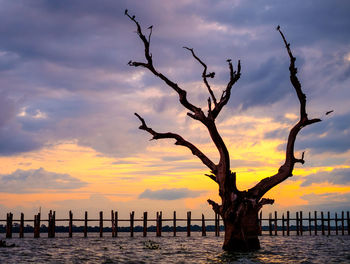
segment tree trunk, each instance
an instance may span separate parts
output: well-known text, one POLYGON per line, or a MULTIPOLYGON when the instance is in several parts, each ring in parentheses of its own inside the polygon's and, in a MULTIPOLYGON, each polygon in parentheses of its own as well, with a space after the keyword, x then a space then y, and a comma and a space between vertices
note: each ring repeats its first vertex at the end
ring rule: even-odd
POLYGON ((319 118, 309 119, 306 110, 306 96, 301 89, 301 85, 297 77, 296 59, 293 55, 289 44, 278 25, 277 29, 283 40, 290 59, 290 80, 296 92, 300 105, 300 119, 290 131, 287 143, 285 163, 280 167, 275 175, 263 179, 253 187, 245 191, 238 191, 236 184, 236 173, 230 170, 230 159, 228 150, 216 127, 215 121, 220 112, 230 99, 231 89, 240 77, 241 65, 238 59, 237 70, 233 69, 231 59, 227 59, 230 75, 230 79, 220 98, 217 99, 207 78, 214 78, 216 72, 208 72, 208 67, 194 52, 193 48, 183 47, 190 51, 195 60, 203 66, 202 79, 209 93, 208 104, 208 115, 201 108, 196 106, 188 100, 186 91, 155 68, 150 50, 150 44, 153 26, 148 27, 148 37, 143 33, 140 25, 134 16, 130 16, 127 9, 123 12, 136 24, 138 34, 144 45, 144 55, 147 62, 129 61, 128 65, 135 67, 144 67, 163 81, 179 95, 179 102, 189 111, 186 115, 202 123, 208 130, 211 138, 219 152, 220 160, 217 165, 199 149, 180 135, 173 133, 160 133, 147 126, 145 121, 139 114, 135 114, 141 122, 140 129, 144 130, 151 134, 153 139, 175 139, 175 145, 180 145, 186 147, 210 169, 210 174, 204 174, 219 185, 219 195, 222 201, 221 205, 209 199, 209 203, 217 214, 221 215, 225 228, 225 238, 223 249, 229 251, 248 251, 260 249, 260 243, 258 237, 260 230, 258 215, 259 210, 266 204, 273 204, 273 199, 262 198, 270 189, 292 176, 295 163, 304 164, 304 151, 300 159, 294 156, 294 146, 297 135, 302 128, 321 121, 319 118))
POLYGON ((226 210, 226 214, 224 211, 223 214, 223 219, 225 231, 225 237, 223 247, 224 250, 231 251, 251 251, 255 250, 260 249, 260 244, 258 236, 260 229, 258 218, 258 209, 247 203, 247 200, 241 202, 232 209, 234 210, 226 210), (234 213, 227 213, 232 211, 234 213))

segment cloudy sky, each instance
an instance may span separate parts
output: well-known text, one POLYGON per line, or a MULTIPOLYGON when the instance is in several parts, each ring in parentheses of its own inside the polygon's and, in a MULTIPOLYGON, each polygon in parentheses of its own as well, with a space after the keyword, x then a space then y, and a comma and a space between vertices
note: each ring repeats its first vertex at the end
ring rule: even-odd
POLYGON ((123 0, 28 0, 16 1, 0 0, 0 218, 8 211, 31 213, 52 209, 65 216, 70 209, 79 214, 87 209, 97 216, 98 210, 118 210, 121 216, 127 216, 132 209, 139 215, 146 210, 152 213, 161 209, 166 215, 176 209, 180 214, 190 210, 198 215, 203 212, 213 214, 206 202, 207 197, 219 201, 217 186, 205 175, 208 169, 185 148, 173 145, 173 140, 149 141, 150 135, 138 129, 139 122, 133 113, 137 112, 145 118, 149 126, 160 132, 177 132, 195 144, 216 162, 218 154, 203 127, 186 116, 186 111, 179 104, 176 94, 147 70, 127 66, 129 60, 143 61, 143 47, 135 31, 135 25, 123 14, 126 8, 141 24, 145 32, 153 24, 151 50, 156 68, 188 91, 190 101, 206 110, 208 93, 201 80, 202 68, 182 46, 191 47, 216 75, 210 82, 218 98, 229 79, 227 59, 242 60, 242 77, 234 87, 230 101, 217 120, 217 125, 230 151, 232 170, 237 172, 238 186, 242 189, 250 187, 263 178, 274 174, 283 161, 286 137, 298 114, 298 101, 289 80, 289 58, 275 26, 280 25, 291 45, 299 71, 298 75, 308 99, 307 111, 310 117, 320 117, 322 122, 305 128, 297 139, 296 153, 305 152, 306 164, 295 167, 294 176, 267 193, 265 197, 277 199, 275 205, 267 207, 263 211, 308 210, 349 210, 350 198, 350 16, 350 2, 346 0, 320 1, 254 1, 232 0, 223 1, 205 0, 149 1, 123 0), (324 115, 329 110, 335 110, 331 115, 324 115))

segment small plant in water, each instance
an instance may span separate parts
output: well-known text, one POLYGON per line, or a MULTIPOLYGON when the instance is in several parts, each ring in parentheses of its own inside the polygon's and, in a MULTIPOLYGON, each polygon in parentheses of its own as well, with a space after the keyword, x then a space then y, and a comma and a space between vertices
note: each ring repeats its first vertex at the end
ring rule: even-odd
POLYGON ((151 240, 147 240, 149 241, 144 241, 143 244, 145 249, 152 249, 150 250, 160 249, 160 245, 155 242, 151 240))

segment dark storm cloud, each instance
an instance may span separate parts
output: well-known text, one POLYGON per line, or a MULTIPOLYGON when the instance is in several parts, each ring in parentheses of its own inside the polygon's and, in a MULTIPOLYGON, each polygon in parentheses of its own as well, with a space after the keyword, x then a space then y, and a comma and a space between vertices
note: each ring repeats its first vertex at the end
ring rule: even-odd
POLYGON ((312 193, 301 196, 302 199, 308 201, 307 210, 318 210, 321 208, 325 210, 331 210, 337 212, 342 211, 342 210, 346 211, 350 209, 350 193, 327 193, 319 194, 312 193))
POLYGON ((237 96, 241 101, 242 108, 246 109, 252 106, 263 106, 272 104, 284 98, 287 94, 291 94, 293 91, 287 87, 289 86, 288 79, 288 62, 287 57, 284 62, 282 61, 278 61, 274 58, 271 58, 266 61, 263 61, 261 65, 249 65, 253 67, 247 68, 246 78, 242 77, 240 84, 241 89, 237 92, 237 96))
POLYGON ((0 192, 13 193, 31 193, 44 192, 50 189, 63 190, 80 188, 86 185, 86 183, 67 174, 63 174, 52 172, 47 171, 43 168, 40 168, 36 170, 17 170, 11 174, 5 175, 0 175, 0 192))
POLYGON ((33 135, 22 130, 19 124, 15 122, 16 115, 18 110, 18 103, 11 99, 4 93, 0 93, 0 156, 4 156, 11 155, 23 152, 31 151, 37 149, 41 147, 41 144, 35 139, 33 135))
MULTIPOLYGON (((192 87, 192 81, 201 82, 202 68, 182 46, 194 47, 196 52, 217 74, 212 83, 222 86, 214 89, 218 98, 229 78, 226 58, 231 58, 235 66, 238 59, 242 59, 242 76, 235 88, 227 108, 238 108, 244 111, 254 107, 265 107, 285 99, 293 93, 289 83, 288 56, 275 26, 279 23, 285 31, 295 53, 302 80, 319 89, 307 91, 319 98, 319 93, 339 94, 339 98, 345 98, 350 66, 343 62, 348 52, 349 34, 344 33, 349 29, 348 11, 350 4, 346 1, 327 2, 277 1, 179 1, 122 1, 102 0, 97 2, 92 0, 54 1, 44 0, 30 1, 0 1, 0 87, 15 104, 11 107, 8 99, 0 104, 1 151, 4 155, 30 151, 56 141, 76 139, 78 143, 109 155, 120 156, 144 150, 147 135, 137 130, 139 124, 131 113, 148 108, 152 109, 148 119, 151 125, 166 131, 178 130, 187 133, 185 128, 180 129, 178 123, 170 121, 169 114, 181 109, 176 94, 150 73, 141 69, 126 66, 130 59, 144 61, 142 44, 135 33, 135 25, 123 15, 125 7, 138 18, 145 30, 150 24, 154 25, 151 48, 156 67, 188 91, 189 97, 195 104, 206 107, 207 92, 204 87, 192 87), (303 47, 317 50, 323 55, 310 63, 302 51, 303 47), (160 96, 137 95, 137 92, 147 91, 151 87, 156 87, 165 93, 160 96), (310 79, 310 73, 303 74, 309 65, 315 68, 310 79), (27 116, 18 116, 24 107, 27 111, 27 116), (40 111, 46 118, 33 118, 40 111)), ((342 148, 340 142, 347 139, 339 133, 339 138, 324 141, 324 148, 342 148)), ((282 116, 287 109, 282 109, 276 116, 282 116)), ((314 142, 315 148, 322 146, 314 142)))
POLYGON ((322 172, 317 172, 319 173, 309 175, 305 178, 303 178, 304 180, 301 185, 301 186, 306 187, 304 186, 309 186, 313 183, 322 183, 327 182, 332 184, 341 185, 346 185, 350 183, 350 168, 343 168, 341 169, 333 169, 332 171, 322 172))
POLYGON ((198 197, 204 192, 202 191, 196 191, 190 190, 186 188, 174 188, 172 189, 165 189, 157 190, 153 191, 149 189, 147 189, 142 193, 139 196, 140 199, 163 200, 174 200, 188 198, 193 198, 198 197))
POLYGON ((322 122, 316 125, 307 128, 300 138, 297 142, 296 147, 310 148, 313 153, 327 152, 340 153, 347 152, 350 148, 350 137, 349 133, 350 129, 350 112, 343 114, 338 114, 335 112, 328 118, 327 118, 322 122))

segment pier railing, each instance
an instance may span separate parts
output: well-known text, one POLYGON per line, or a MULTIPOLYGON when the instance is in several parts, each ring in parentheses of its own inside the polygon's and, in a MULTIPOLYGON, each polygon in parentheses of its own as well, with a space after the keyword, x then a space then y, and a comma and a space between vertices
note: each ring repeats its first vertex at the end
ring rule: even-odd
MULTIPOLYGON (((214 218, 205 219, 204 213, 201 218, 191 218, 191 212, 187 212, 186 218, 177 218, 175 210, 172 218, 162 218, 162 212, 157 212, 155 218, 148 218, 148 212, 144 212, 142 218, 135 218, 135 213, 131 211, 129 219, 123 219, 118 217, 118 212, 112 210, 109 218, 104 218, 102 210, 99 214, 99 219, 88 219, 88 212, 85 212, 84 218, 73 218, 73 212, 69 211, 68 218, 64 219, 56 219, 56 215, 55 211, 50 211, 47 219, 41 219, 41 213, 35 214, 33 219, 25 219, 22 212, 19 219, 14 219, 12 213, 7 213, 6 219, 0 219, 0 223, 5 222, 5 226, 6 238, 12 238, 14 229, 18 229, 19 238, 23 238, 25 233, 31 232, 34 233, 34 238, 39 238, 42 230, 46 231, 49 238, 55 237, 58 222, 68 222, 68 228, 62 228, 68 231, 68 237, 73 237, 73 232, 82 232, 85 238, 90 231, 98 232, 101 238, 106 231, 111 232, 112 237, 117 237, 119 232, 129 232, 132 238, 135 232, 142 232, 145 238, 148 232, 155 232, 157 236, 161 236, 163 232, 172 232, 174 237, 179 232, 186 232, 187 236, 191 236, 191 231, 195 230, 201 232, 202 236, 206 236, 207 231, 211 231, 215 232, 215 236, 220 236, 220 230, 224 230, 220 223, 220 218, 218 214, 215 214, 214 218), (99 222, 98 230, 88 225, 89 222, 99 222), (130 224, 126 227, 122 227, 118 225, 125 222, 130 224), (155 223, 155 226, 148 226, 148 222, 155 223), (33 226, 25 226, 24 224, 30 222, 33 226), (112 227, 103 227, 106 222, 112 227), (173 223, 164 227, 162 223, 169 223, 173 223), (178 226, 178 223, 185 223, 185 226, 178 226), (83 223, 80 227, 72 224, 83 223), (137 226, 135 228, 135 223, 142 223, 137 226), (191 225, 196 222, 198 225, 191 225), (47 226, 42 224, 47 223, 47 226), (206 224, 211 223, 211 225, 206 224)), ((350 220, 349 211, 346 212, 342 211, 341 214, 335 213, 331 216, 329 211, 325 216, 324 212, 309 212, 308 217, 303 217, 303 211, 295 212, 295 219, 288 211, 279 218, 276 210, 274 214, 270 213, 268 218, 263 218, 261 211, 259 215, 260 235, 264 234, 273 235, 291 235, 291 233, 301 236, 307 232, 311 235, 346 235, 350 235, 350 220)), ((0 228, 4 226, 0 225, 0 228)))

